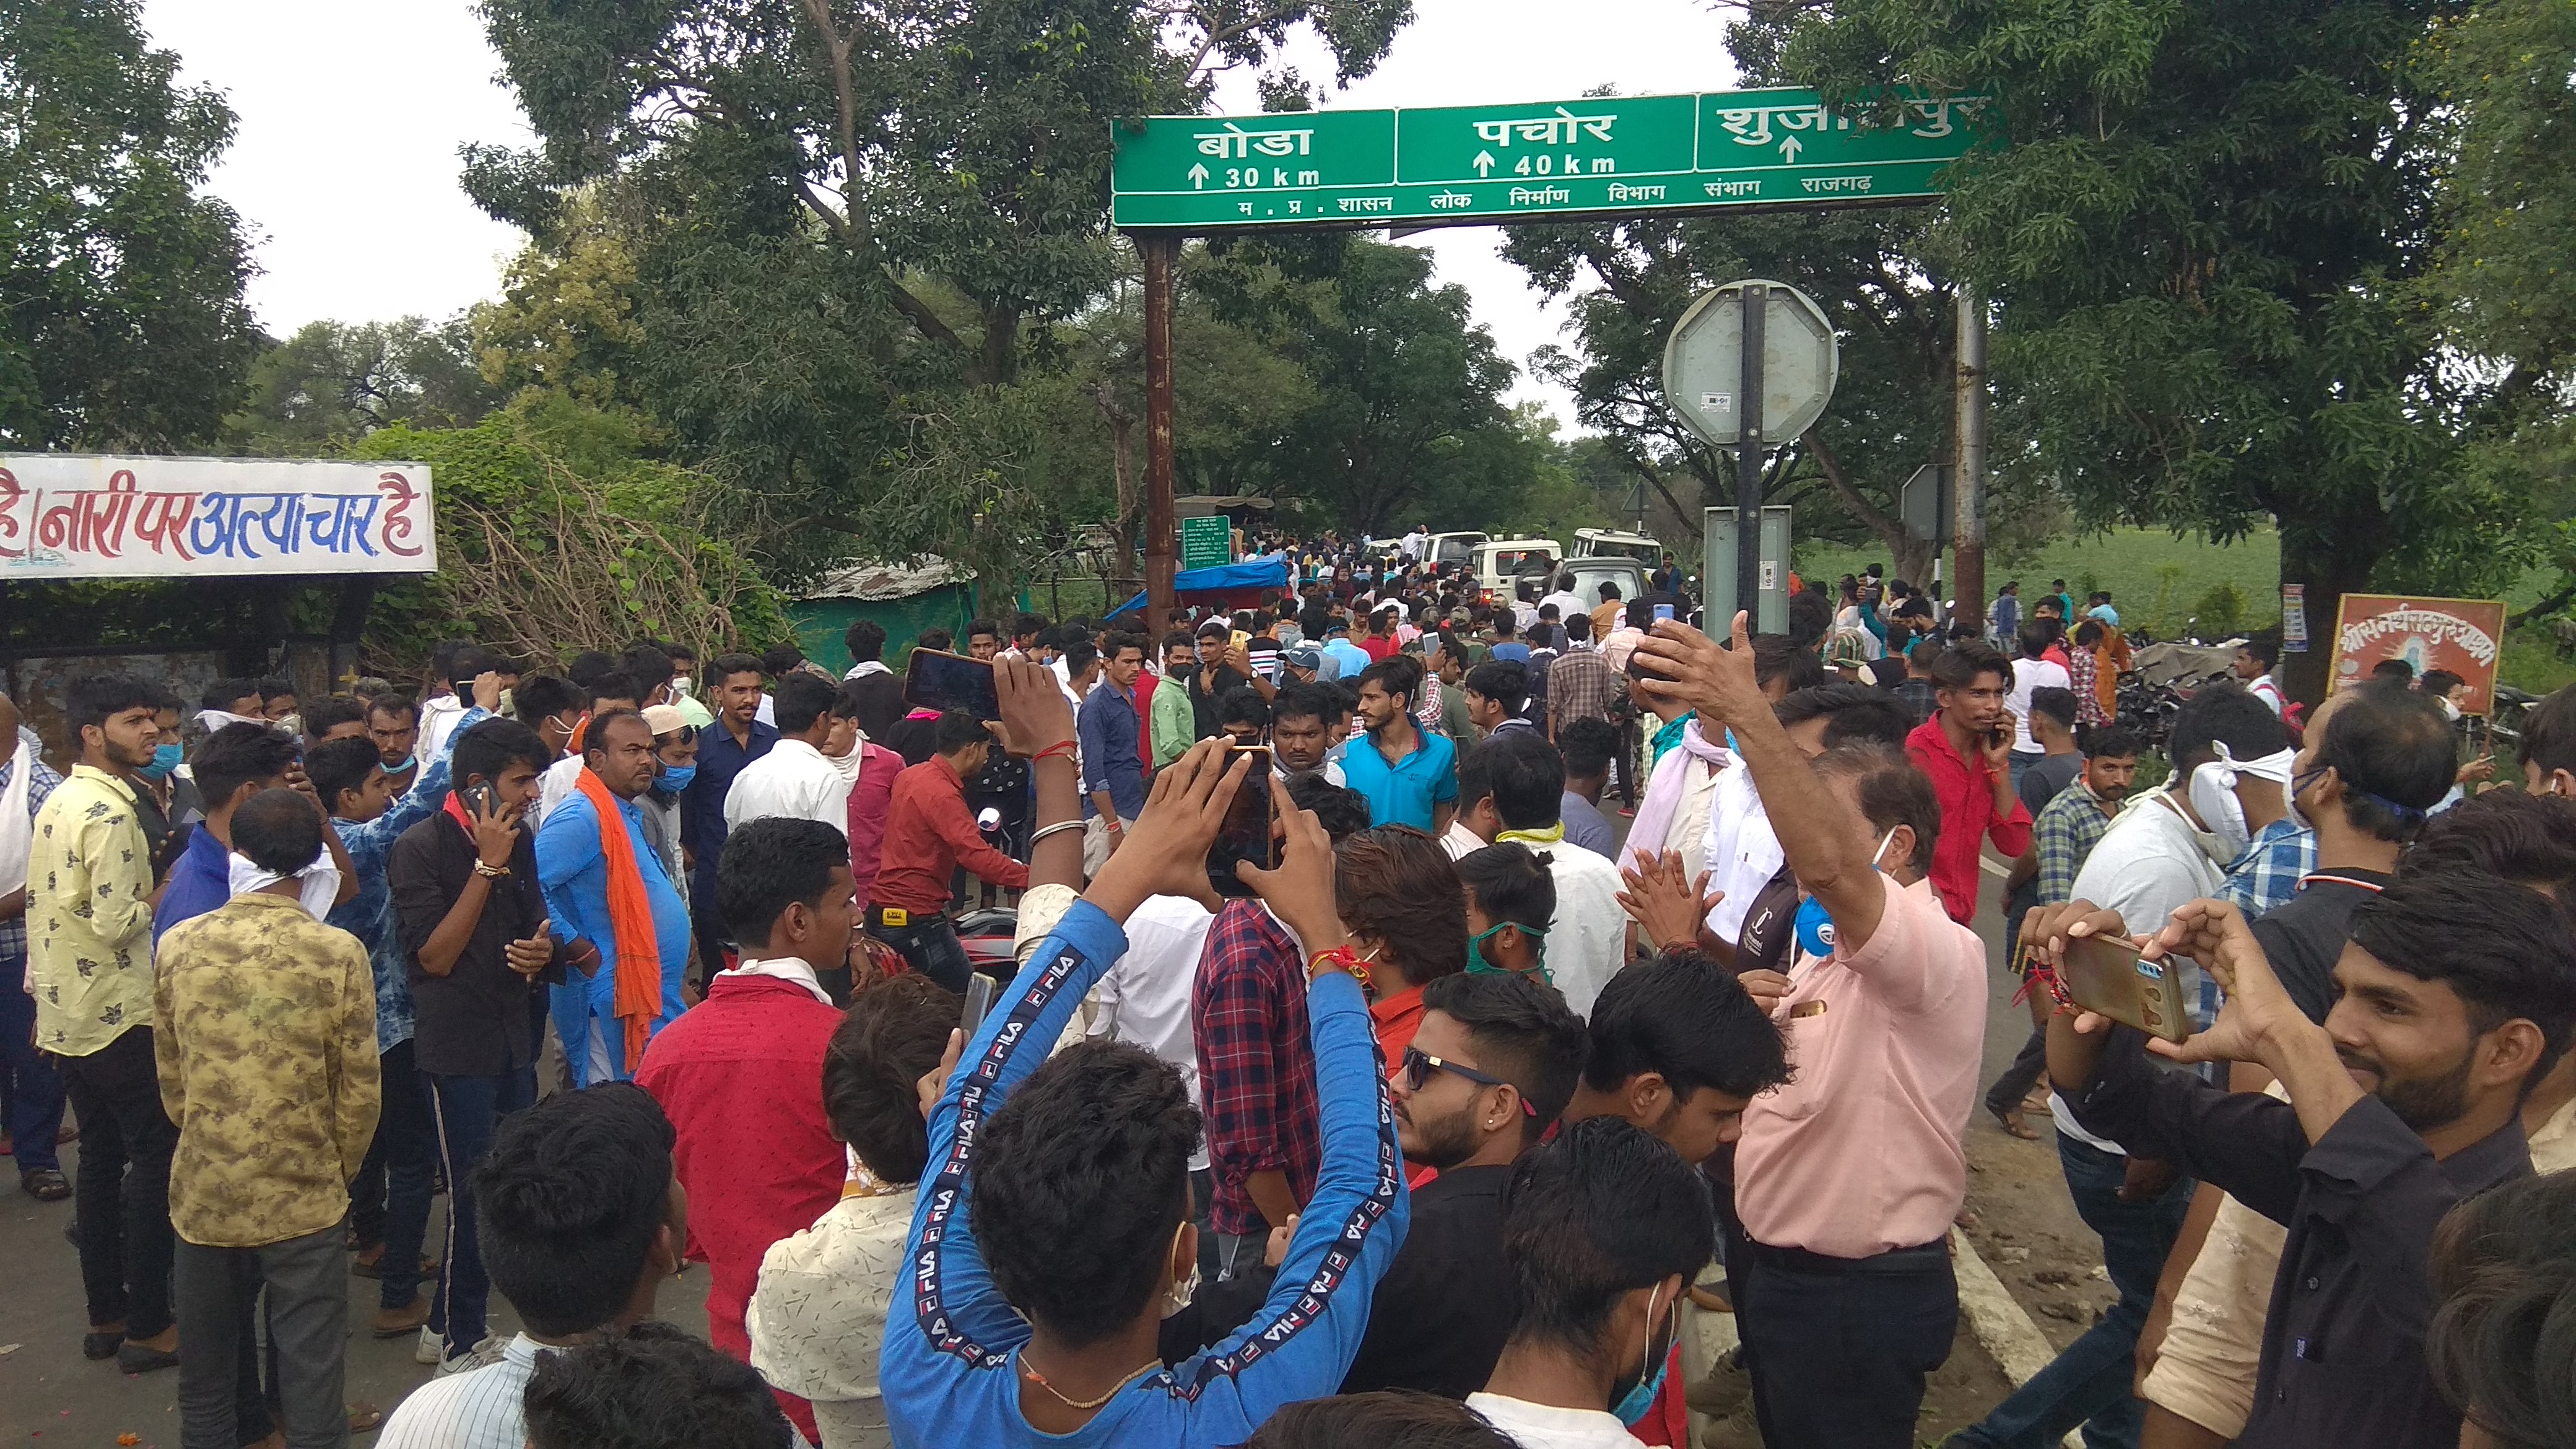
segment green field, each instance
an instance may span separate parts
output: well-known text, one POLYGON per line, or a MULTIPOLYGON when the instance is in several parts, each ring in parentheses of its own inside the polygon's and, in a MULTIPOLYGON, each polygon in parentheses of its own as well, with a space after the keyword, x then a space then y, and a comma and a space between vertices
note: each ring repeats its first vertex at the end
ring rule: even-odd
MULTIPOLYGON (((2054 543, 2007 567, 1990 557, 1987 572, 1989 596, 2005 582, 2018 579, 2025 602, 2047 591, 2050 580, 2064 577, 2079 606, 2092 589, 2109 590, 2125 624, 2142 625, 2159 638, 2183 634, 2203 599, 2213 589, 2231 585, 2239 598, 2235 631, 2278 624, 2278 538, 2267 528, 2231 545, 2218 546, 2196 536, 2178 539, 2160 530, 2123 528, 2102 536, 2054 543)), ((1839 576, 1888 559, 1884 550, 1802 542, 1794 552, 1801 577, 1830 586, 1839 576)))
MULTIPOLYGON (((2179 539, 2161 530, 2122 528, 2098 537, 2059 541, 2008 567, 1988 560, 1989 597, 2006 580, 2019 580, 2025 602, 2047 590, 2050 579, 2065 578, 2079 605, 2093 588, 2109 589, 2125 623, 2144 626, 2157 637, 2176 637, 2190 629, 2200 605, 2213 588, 2233 586, 2240 606, 2235 628, 2204 633, 2233 633, 2278 625, 2278 538, 2268 527, 2225 547, 2194 535, 2179 539)), ((2505 683, 2539 694, 2576 682, 2576 662, 2559 656, 2550 637, 2538 629, 2524 629, 2508 637, 2500 674, 2505 683)), ((1801 542, 1794 555, 1802 578, 1829 586, 1840 576, 1889 559, 1884 549, 1801 542)), ((2509 601, 2518 608, 2537 600, 2544 581, 2536 579, 2509 601)), ((2308 622, 2312 636, 2322 639, 2333 621, 2312 616, 2308 622)))

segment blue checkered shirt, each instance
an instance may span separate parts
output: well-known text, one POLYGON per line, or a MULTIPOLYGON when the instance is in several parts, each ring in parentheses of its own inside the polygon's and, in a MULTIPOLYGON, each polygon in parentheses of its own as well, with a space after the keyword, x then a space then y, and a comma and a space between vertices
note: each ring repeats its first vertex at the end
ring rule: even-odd
POLYGON ((2315 870, 2316 839, 2313 831, 2299 825, 2293 816, 2285 816, 2264 827, 2232 865, 2218 896, 2237 907, 2250 919, 2259 918, 2291 900, 2297 892, 2299 880, 2315 870))
MULTIPOLYGON (((14 980, 24 971, 28 950, 24 912, 0 922, 0 961, 12 969, 3 974, 14 980)), ((62 778, 42 762, 32 747, 22 749, 21 754, 32 763, 27 799, 31 829, 36 815, 62 778)), ((0 792, 5 792, 13 782, 17 759, 13 758, 0 765, 0 792)), ((24 880, 14 883, 18 888, 25 885, 24 880)))

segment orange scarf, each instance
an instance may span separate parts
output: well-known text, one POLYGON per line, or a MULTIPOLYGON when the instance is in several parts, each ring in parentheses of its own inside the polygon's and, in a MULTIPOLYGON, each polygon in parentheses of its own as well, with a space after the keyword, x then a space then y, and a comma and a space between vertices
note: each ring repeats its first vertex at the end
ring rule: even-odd
POLYGON ((625 1068, 631 1077, 639 1065, 653 1023, 662 1008, 661 965, 651 903, 620 807, 621 802, 585 763, 576 786, 595 809, 606 868, 605 891, 615 952, 613 1015, 625 1024, 625 1068))

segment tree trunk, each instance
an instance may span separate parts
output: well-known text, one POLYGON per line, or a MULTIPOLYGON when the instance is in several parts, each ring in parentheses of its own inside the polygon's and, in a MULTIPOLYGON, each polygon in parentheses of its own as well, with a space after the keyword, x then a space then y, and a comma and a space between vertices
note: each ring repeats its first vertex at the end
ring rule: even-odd
POLYGON ((2313 709, 2328 693, 2328 671, 2340 601, 2347 592, 2366 592, 2372 569, 2381 553, 2387 521, 2373 510, 2282 532, 2280 581, 2305 583, 2304 610, 2310 647, 2304 652, 2282 654, 2278 680, 2286 694, 2313 709))

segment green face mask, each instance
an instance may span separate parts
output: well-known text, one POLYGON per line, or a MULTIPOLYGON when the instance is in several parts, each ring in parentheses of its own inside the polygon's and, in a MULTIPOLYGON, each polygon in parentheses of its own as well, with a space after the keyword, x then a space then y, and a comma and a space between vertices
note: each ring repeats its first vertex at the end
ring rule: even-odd
POLYGON ((1482 951, 1483 943, 1502 931, 1515 928, 1530 938, 1534 952, 1539 958, 1534 974, 1541 980, 1552 984, 1552 977, 1544 965, 1544 928, 1534 928, 1507 921, 1496 925, 1471 938, 1467 952, 1467 971, 1471 973, 1481 972, 1504 973, 1510 969, 1491 963, 1482 951))

